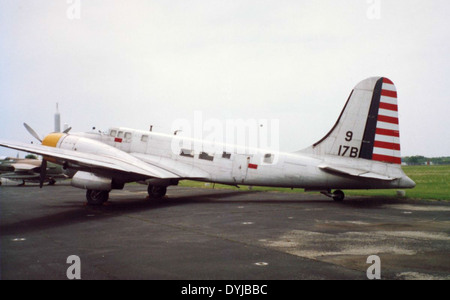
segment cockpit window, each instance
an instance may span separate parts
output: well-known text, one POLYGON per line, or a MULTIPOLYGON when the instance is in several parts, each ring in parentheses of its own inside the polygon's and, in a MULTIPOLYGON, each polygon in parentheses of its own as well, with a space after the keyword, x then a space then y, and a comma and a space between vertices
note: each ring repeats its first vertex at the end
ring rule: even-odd
POLYGON ((116 137, 117 134, 117 130, 111 130, 110 132, 110 136, 115 137, 116 137))

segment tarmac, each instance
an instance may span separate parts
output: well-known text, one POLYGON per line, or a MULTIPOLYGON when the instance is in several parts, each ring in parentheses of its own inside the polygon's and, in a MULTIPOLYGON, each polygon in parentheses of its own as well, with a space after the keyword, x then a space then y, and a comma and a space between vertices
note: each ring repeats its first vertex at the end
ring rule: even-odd
POLYGON ((319 194, 300 193, 259 192, 242 188, 238 191, 204 188, 169 187, 166 198, 159 201, 146 199, 146 185, 127 185, 124 190, 112 191, 107 205, 94 207, 85 205, 85 191, 58 183, 41 189, 35 185, 19 187, 9 185, 0 187, 0 279, 67 279, 67 271, 72 263, 66 259, 73 254, 79 257, 81 279, 242 280, 287 280, 344 279, 367 280, 367 271, 374 261, 368 261, 368 256, 377 255, 380 260, 381 279, 450 279, 450 202, 371 197, 349 197, 341 204, 319 194))

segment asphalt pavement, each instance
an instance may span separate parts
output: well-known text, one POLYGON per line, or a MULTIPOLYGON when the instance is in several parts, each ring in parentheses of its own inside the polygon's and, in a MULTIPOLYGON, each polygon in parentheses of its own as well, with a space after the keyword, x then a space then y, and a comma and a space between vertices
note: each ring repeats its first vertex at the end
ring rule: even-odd
POLYGON ((340 204, 320 194, 298 193, 260 192, 243 189, 239 191, 177 187, 170 187, 166 198, 160 201, 146 199, 146 186, 128 185, 124 190, 111 192, 108 204, 94 208, 85 204, 85 191, 62 184, 40 188, 34 185, 22 187, 0 186, 0 279, 67 279, 67 272, 74 264, 67 257, 77 255, 81 279, 272 280, 333 279, 367 279, 367 270, 374 265, 368 258, 374 255, 379 258, 381 279, 450 279, 450 203, 446 202, 375 197, 350 197, 340 204))

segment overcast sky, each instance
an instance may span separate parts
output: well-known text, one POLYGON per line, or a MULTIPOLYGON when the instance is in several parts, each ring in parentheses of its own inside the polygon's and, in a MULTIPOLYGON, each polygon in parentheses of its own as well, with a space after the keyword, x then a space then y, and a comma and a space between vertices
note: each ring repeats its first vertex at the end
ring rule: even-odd
MULTIPOLYGON (((41 0, 0 0, 0 139, 29 142, 33 139, 25 130, 21 123, 26 122, 42 135, 52 131, 55 103, 59 102, 62 122, 70 124, 74 131, 87 131, 93 126, 103 130, 113 126, 122 126, 147 130, 151 123, 156 131, 170 132, 173 123, 180 118, 193 120, 195 111, 200 111, 204 119, 253 119, 280 120, 280 150, 293 151, 305 148, 323 137, 335 123, 353 87, 363 79, 374 76, 385 76, 394 81, 398 89, 402 155, 449 156, 450 152, 449 114, 450 110, 450 1, 438 0, 332 0, 285 1, 267 0, 198 0, 158 1, 68 0, 55 1, 41 0)), ((16 151, 0 148, 0 155, 15 155, 16 151)))

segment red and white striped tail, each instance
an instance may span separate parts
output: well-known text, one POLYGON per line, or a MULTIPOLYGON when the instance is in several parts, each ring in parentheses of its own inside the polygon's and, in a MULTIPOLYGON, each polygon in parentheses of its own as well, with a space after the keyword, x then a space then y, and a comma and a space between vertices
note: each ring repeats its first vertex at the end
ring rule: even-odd
POLYGON ((370 160, 393 164, 401 164, 400 142, 398 109, 396 88, 392 81, 383 77, 373 77, 362 81, 354 88, 338 120, 329 133, 318 142, 303 151, 320 156, 324 155, 328 155, 370 160))
POLYGON ((374 140, 372 160, 390 163, 401 164, 400 140, 397 95, 396 88, 392 81, 386 78, 383 78, 380 98, 376 128, 376 132, 374 140))

